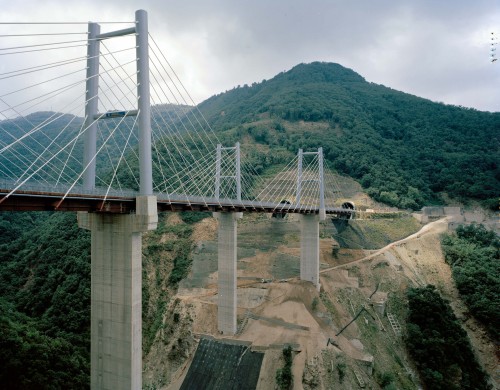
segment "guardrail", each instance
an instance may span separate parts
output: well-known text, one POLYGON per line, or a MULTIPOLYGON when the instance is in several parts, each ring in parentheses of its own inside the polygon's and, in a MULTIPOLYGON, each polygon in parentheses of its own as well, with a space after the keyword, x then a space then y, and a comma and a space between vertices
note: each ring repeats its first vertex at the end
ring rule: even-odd
MULTIPOLYGON (((78 210, 85 208, 82 202, 98 202, 94 207, 100 207, 101 211, 116 212, 109 208, 103 208, 102 204, 115 202, 128 203, 135 203, 135 198, 140 195, 138 191, 125 189, 121 190, 98 188, 89 190, 77 185, 73 186, 69 191, 67 185, 42 185, 38 183, 23 183, 21 187, 16 181, 1 179, 0 184, 0 195, 5 195, 0 200, 0 209, 6 198, 12 197, 17 199, 33 197, 33 209, 41 209, 35 206, 36 198, 45 205, 45 209, 58 200, 58 206, 54 205, 54 210, 58 209, 62 202, 80 201, 79 206, 71 206, 78 210)), ((159 205, 177 205, 183 209, 189 210, 191 208, 195 210, 224 211, 230 210, 241 211, 291 213, 311 214, 319 212, 319 206, 309 205, 298 205, 276 202, 268 202, 257 200, 237 200, 226 198, 219 198, 180 194, 169 194, 157 192, 153 194, 157 199, 159 205)), ((326 214, 350 215, 354 210, 339 208, 325 208, 326 214)), ((134 208, 133 206, 121 207, 119 212, 128 212, 134 208)), ((72 207, 63 207, 62 210, 70 210, 72 207)), ((13 200, 10 207, 16 208, 13 200)), ((175 211, 175 206, 170 209, 175 211)))

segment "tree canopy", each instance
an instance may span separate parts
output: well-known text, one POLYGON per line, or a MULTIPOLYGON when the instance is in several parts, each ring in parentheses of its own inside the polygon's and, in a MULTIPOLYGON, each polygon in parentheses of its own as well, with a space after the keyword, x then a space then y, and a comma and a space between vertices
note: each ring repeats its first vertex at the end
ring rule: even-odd
POLYGON ((301 64, 268 80, 238 87, 207 99, 199 108, 207 117, 212 126, 220 131, 235 129, 242 135, 249 135, 257 143, 283 146, 294 155, 299 148, 323 146, 329 164, 340 172, 357 179, 374 198, 391 205, 414 210, 429 202, 441 203, 443 193, 462 201, 477 200, 492 208, 497 208, 500 185, 499 149, 500 113, 481 112, 477 110, 437 103, 369 82, 353 71, 333 63, 314 62, 310 64, 301 64), (325 124, 320 131, 298 126, 300 122, 325 124))
POLYGON ((456 235, 445 235, 442 240, 442 245, 446 261, 450 264, 456 285, 471 314, 483 324, 497 343, 500 338, 498 326, 500 322, 500 240, 494 232, 487 230, 483 225, 458 226, 456 235))
POLYGON ((408 299, 409 313, 407 321, 407 334, 405 340, 406 346, 418 369, 425 388, 435 390, 475 390, 491 388, 487 381, 487 376, 477 361, 466 333, 459 323, 447 301, 443 299, 434 287, 430 285, 422 288, 410 288, 407 293, 408 299))

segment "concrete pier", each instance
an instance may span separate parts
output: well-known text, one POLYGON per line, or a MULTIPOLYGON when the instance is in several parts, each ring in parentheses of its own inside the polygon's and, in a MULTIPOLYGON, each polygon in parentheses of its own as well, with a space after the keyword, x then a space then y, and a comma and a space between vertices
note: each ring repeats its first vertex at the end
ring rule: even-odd
POLYGON ((79 226, 91 231, 91 389, 142 389, 142 232, 155 229, 158 221, 156 206, 156 197, 152 196, 137 197, 136 214, 116 214, 78 213, 79 226))
POLYGON ((221 212, 213 214, 218 220, 218 330, 224 334, 230 335, 234 335, 237 330, 237 267, 237 220, 242 217, 242 213, 235 213, 221 212))
POLYGON ((312 282, 318 289, 320 288, 319 279, 319 216, 314 214, 304 214, 300 216, 301 220, 301 247, 300 270, 300 279, 312 282))

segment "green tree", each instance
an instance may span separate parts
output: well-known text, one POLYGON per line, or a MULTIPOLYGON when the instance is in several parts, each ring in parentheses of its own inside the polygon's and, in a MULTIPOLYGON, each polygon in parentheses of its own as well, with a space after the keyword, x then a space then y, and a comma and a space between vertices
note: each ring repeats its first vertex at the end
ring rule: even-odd
POLYGON ((500 240, 494 232, 486 230, 484 226, 471 224, 467 226, 459 226, 455 235, 445 235, 442 239, 442 246, 446 260, 452 268, 452 274, 462 298, 469 308, 472 315, 484 325, 494 340, 498 341, 499 337, 498 324, 500 320, 500 240))
POLYGON ((466 333, 460 325, 447 301, 442 298, 433 285, 421 288, 410 288, 407 294, 409 312, 407 322, 407 334, 405 338, 405 343, 426 388, 447 390, 482 389, 491 389, 486 374, 477 361, 466 333))
POLYGON ((282 352, 284 360, 284 366, 276 371, 276 381, 280 389, 286 390, 291 388, 293 383, 293 376, 291 371, 293 358, 291 346, 287 346, 289 347, 284 348, 282 352))

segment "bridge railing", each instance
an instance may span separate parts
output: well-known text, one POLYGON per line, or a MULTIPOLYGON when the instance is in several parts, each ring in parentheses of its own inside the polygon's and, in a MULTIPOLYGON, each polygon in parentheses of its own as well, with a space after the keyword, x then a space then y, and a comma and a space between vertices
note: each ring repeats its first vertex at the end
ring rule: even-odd
MULTIPOLYGON (((37 182, 26 182, 15 191, 12 193, 21 192, 26 192, 48 194, 52 193, 61 194, 67 194, 69 195, 74 194, 94 196, 106 196, 110 197, 114 196, 127 197, 135 197, 140 193, 137 191, 126 189, 121 190, 101 188, 97 187, 94 189, 86 189, 81 185, 74 185, 68 192, 68 185, 58 184, 43 185, 37 182)), ((0 179, 0 189, 4 193, 8 193, 19 186, 19 182, 12 180, 0 179)))

